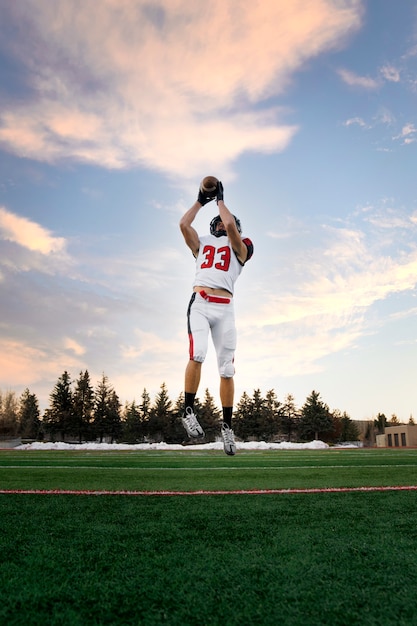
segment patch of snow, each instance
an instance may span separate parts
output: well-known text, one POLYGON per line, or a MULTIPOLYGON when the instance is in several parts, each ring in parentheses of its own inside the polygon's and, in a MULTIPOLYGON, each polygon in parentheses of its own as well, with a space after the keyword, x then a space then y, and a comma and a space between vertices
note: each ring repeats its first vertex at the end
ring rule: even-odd
MULTIPOLYGON (((184 446, 180 444, 166 444, 166 442, 142 444, 122 444, 94 443, 72 444, 61 442, 36 442, 29 444, 23 444, 15 448, 15 450, 39 450, 43 451, 50 450, 89 450, 112 451, 141 451, 164 450, 168 451, 201 450, 223 450, 223 444, 218 442, 203 444, 196 444, 184 446)), ((307 443, 293 443, 289 442, 275 443, 268 443, 264 441, 256 442, 236 442, 236 446, 238 450, 300 450, 311 449, 316 450, 329 448, 328 444, 319 440, 315 440, 307 443)))

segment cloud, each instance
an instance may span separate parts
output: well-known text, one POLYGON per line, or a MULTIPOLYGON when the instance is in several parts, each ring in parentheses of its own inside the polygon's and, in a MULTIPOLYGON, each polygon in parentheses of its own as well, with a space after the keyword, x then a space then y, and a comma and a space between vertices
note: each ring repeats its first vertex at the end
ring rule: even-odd
POLYGON ((380 70, 380 72, 384 79, 389 82, 400 82, 401 78, 400 72, 397 68, 392 65, 384 65, 380 70))
POLYGON ((49 162, 68 159, 92 163, 109 168, 122 168, 143 165, 174 175, 191 176, 214 165, 225 172, 238 156, 247 151, 269 152, 283 150, 297 131, 297 125, 285 123, 286 113, 279 108, 267 105, 268 99, 283 93, 294 76, 307 60, 342 45, 348 36, 360 27, 363 9, 361 0, 347 0, 339 4, 329 0, 289 0, 285 2, 242 3, 235 0, 215 0, 205 7, 187 0, 162 0, 156 6, 144 0, 103 0, 98 4, 93 0, 84 0, 81 11, 78 0, 68 0, 57 5, 46 0, 10 4, 5 17, 12 29, 17 23, 26 36, 12 49, 29 71, 32 98, 23 102, 17 101, 3 107, 0 117, 0 142, 15 154, 49 162))
POLYGON ((1 238, 18 244, 29 250, 46 255, 63 252, 65 248, 66 243, 64 238, 54 237, 51 232, 38 224, 26 218, 14 214, 3 207, 0 207, 0 236, 1 238))
MULTIPOLYGON (((309 236, 318 242, 316 246, 293 251, 290 268, 281 276, 279 294, 269 290, 259 294, 258 286, 245 297, 257 303, 255 307, 239 313, 239 350, 250 355, 251 365, 258 375, 268 378, 268 371, 283 377, 309 374, 321 371, 323 358, 341 351, 353 351, 362 337, 376 332, 385 322, 381 303, 396 295, 412 293, 417 283, 417 250, 414 242, 417 232, 416 217, 386 204, 385 200, 379 208, 368 207, 362 216, 354 216, 355 227, 323 227, 309 236)), ((282 259, 276 258, 270 262, 284 267, 282 259)), ((390 310, 389 319, 394 318, 390 310)))
POLYGON ((379 125, 389 126, 393 125, 396 121, 396 119, 392 112, 385 107, 380 107, 377 113, 373 117, 371 122, 366 122, 363 118, 359 116, 348 119, 342 124, 347 127, 355 125, 359 126, 365 130, 369 130, 374 128, 379 125))
POLYGON ((386 64, 379 69, 380 78, 371 78, 373 77, 359 75, 352 71, 345 68, 340 68, 337 72, 343 82, 350 86, 361 88, 372 91, 380 88, 384 82, 392 82, 397 83, 401 81, 401 77, 400 70, 391 64, 386 64))
POLYGON ((399 134, 393 137, 394 140, 402 140, 402 144, 407 144, 414 143, 417 139, 417 130, 413 123, 409 123, 404 125, 399 134))
POLYGON ((364 129, 368 129, 371 127, 360 117, 353 117, 355 118, 350 118, 343 123, 344 125, 348 127, 353 125, 357 125, 364 129))
POLYGON ((23 340, 14 340, 5 338, 0 340, 0 350, 2 357, 0 360, 0 380, 7 381, 8 387, 12 387, 22 385, 22 380, 24 386, 29 386, 45 379, 54 380, 66 369, 73 368, 80 368, 77 360, 68 356, 54 351, 49 345, 46 349, 41 346, 29 345, 23 340))
POLYGON ((363 76, 358 75, 351 71, 346 69, 341 68, 337 72, 342 80, 348 85, 353 87, 357 87, 369 90, 374 90, 380 88, 380 81, 369 77, 363 76))
POLYGON ((76 355, 79 356, 83 355, 86 351, 85 347, 83 346, 78 342, 68 337, 64 340, 64 347, 68 350, 72 352, 76 355))

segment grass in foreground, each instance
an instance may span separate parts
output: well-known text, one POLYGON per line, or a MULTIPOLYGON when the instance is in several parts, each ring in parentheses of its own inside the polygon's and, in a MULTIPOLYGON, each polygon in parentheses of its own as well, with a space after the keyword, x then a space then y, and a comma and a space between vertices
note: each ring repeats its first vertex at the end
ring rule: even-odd
POLYGON ((417 505, 414 493, 392 492, 306 495, 166 497, 1 496, 0 579, 0 622, 11 626, 115 624, 228 625, 324 624, 345 626, 349 624, 408 625, 417 623, 415 600, 415 581, 417 577, 417 505))
MULTIPOLYGON (((171 497, 32 495, 0 495, 0 623, 15 626, 163 625, 322 625, 416 625, 415 582, 417 575, 417 500, 415 492, 354 493, 171 497)), ((218 454, 188 452, 176 454, 113 453, 0 453, 0 489, 120 489, 127 490, 289 488, 417 484, 417 450, 366 451, 307 451, 240 454, 231 459, 218 454)))

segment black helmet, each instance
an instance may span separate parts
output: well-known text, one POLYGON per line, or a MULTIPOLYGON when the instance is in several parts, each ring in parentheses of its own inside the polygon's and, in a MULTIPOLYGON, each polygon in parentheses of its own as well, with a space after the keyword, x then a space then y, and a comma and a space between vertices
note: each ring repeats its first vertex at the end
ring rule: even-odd
MULTIPOLYGON (((210 233, 215 236, 217 237, 226 236, 227 234, 225 230, 216 230, 217 225, 221 222, 222 222, 220 215, 218 215, 212 219, 210 223, 210 233)), ((233 214, 238 232, 241 234, 242 232, 240 220, 235 216, 233 214)))

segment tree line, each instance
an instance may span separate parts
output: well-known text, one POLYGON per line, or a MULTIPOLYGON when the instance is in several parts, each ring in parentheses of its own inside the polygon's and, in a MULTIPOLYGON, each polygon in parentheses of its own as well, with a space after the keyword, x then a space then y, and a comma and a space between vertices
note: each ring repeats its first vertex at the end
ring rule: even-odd
MULTIPOLYGON (((120 442, 132 444, 150 442, 182 443, 185 438, 182 423, 184 397, 182 392, 174 402, 170 399, 166 384, 162 384, 153 401, 145 388, 142 393, 139 402, 133 401, 123 404, 104 373, 94 388, 91 382, 89 373, 86 369, 73 381, 67 370, 59 377, 49 397, 49 405, 42 416, 36 395, 25 389, 19 399, 13 391, 0 392, 0 437, 19 437, 30 440, 120 442)), ((346 413, 330 409, 314 389, 300 408, 296 406, 293 396, 289 393, 281 402, 272 388, 264 395, 257 388, 250 397, 245 391, 235 407, 233 426, 236 436, 243 441, 253 440, 274 441, 309 441, 313 439, 321 439, 329 443, 359 440, 358 426, 346 413)), ((215 441, 218 435, 221 412, 207 388, 202 399, 196 398, 195 410, 204 428, 207 442, 215 441)), ((387 421, 383 414, 378 414, 378 427, 387 421)))

